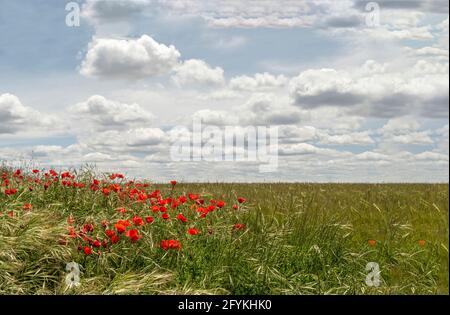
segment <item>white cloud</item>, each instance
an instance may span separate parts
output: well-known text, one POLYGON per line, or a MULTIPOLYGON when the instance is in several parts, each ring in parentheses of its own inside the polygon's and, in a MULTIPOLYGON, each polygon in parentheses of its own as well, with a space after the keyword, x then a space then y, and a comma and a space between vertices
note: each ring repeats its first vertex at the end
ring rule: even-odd
POLYGON ((412 117, 405 116, 403 117, 399 117, 390 119, 380 130, 381 133, 386 134, 396 134, 400 132, 401 133, 410 132, 418 130, 420 128, 420 124, 417 120, 416 118, 412 117))
POLYGON ((238 117, 230 113, 231 112, 216 110, 205 109, 195 112, 192 116, 193 121, 201 121, 202 124, 219 126, 234 125, 238 123, 238 117))
POLYGON ((94 95, 84 102, 79 103, 70 107, 69 111, 73 114, 75 119, 85 121, 89 121, 93 128, 101 130, 122 128, 134 126, 147 126, 153 122, 155 118, 153 114, 145 110, 139 105, 135 103, 131 104, 127 104, 109 100, 102 96, 98 95, 94 95))
POLYGON ((212 68, 205 62, 201 60, 195 59, 191 59, 185 61, 179 66, 175 69, 175 73, 172 78, 176 84, 180 86, 191 85, 223 85, 225 81, 223 73, 224 73, 223 69, 219 67, 212 68))
POLYGON ((119 78, 136 79, 166 74, 170 73, 178 64, 180 53, 173 45, 168 46, 159 43, 147 35, 144 35, 137 39, 122 39, 100 38, 94 38, 89 45, 87 53, 81 65, 80 74, 87 76, 93 76, 105 78, 119 78))
POLYGON ((269 73, 265 72, 266 73, 257 73, 253 76, 249 76, 243 75, 234 77, 230 79, 229 85, 231 89, 242 90, 246 90, 250 91, 271 89, 280 87, 286 84, 289 80, 283 75, 275 76, 269 73))
POLYGON ((389 141, 396 142, 394 143, 408 144, 425 145, 429 144, 433 144, 434 142, 426 132, 414 132, 406 134, 391 136, 393 137, 386 139, 389 141))
POLYGON ((312 69, 304 71, 290 81, 290 92, 293 103, 301 107, 308 109, 327 106, 340 107, 347 110, 347 114, 354 114, 369 117, 396 117, 408 114, 418 114, 428 117, 448 117, 448 65, 443 67, 426 61, 418 61, 404 69, 385 68, 380 71, 367 71, 367 67, 363 67, 363 72, 359 69, 351 69, 346 71, 331 69, 312 69))
POLYGON ((12 94, 7 93, 3 94, 0 94, 0 134, 14 134, 20 132, 36 132, 56 131, 59 125, 59 124, 55 117, 51 115, 45 115, 34 109, 23 105, 18 97, 12 94))
POLYGON ((375 142, 370 135, 368 131, 358 132, 332 135, 326 134, 321 135, 321 139, 320 139, 319 143, 323 144, 334 145, 370 145, 375 143, 375 142))

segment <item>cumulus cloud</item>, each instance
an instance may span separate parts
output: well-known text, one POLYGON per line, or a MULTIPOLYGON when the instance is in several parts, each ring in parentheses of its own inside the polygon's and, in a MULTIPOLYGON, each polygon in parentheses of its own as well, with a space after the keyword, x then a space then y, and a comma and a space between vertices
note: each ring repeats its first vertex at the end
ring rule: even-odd
POLYGON ((179 86, 192 85, 223 85, 225 81, 224 76, 224 72, 222 68, 218 67, 212 68, 205 62, 201 60, 195 59, 191 59, 185 61, 179 66, 175 69, 175 73, 172 77, 173 81, 179 86))
POLYGON ((96 137, 81 137, 78 142, 89 151, 93 151, 104 154, 110 154, 111 152, 123 154, 153 153, 158 152, 163 150, 167 150, 167 136, 160 128, 132 128, 124 131, 110 130, 97 133, 96 137))
POLYGON ((81 65, 80 72, 82 75, 106 78, 118 78, 137 79, 141 78, 167 74, 171 72, 178 64, 180 56, 180 52, 172 45, 168 46, 157 42, 148 35, 143 35, 137 39, 127 38, 129 39, 95 38, 90 42, 86 55, 81 65))
POLYGON ((375 144, 375 142, 370 135, 368 131, 362 132, 357 132, 342 134, 338 134, 332 135, 325 133, 322 134, 320 138, 319 143, 323 144, 332 145, 368 145, 375 144))
POLYGON ((330 69, 313 69, 304 71, 290 81, 290 92, 293 103, 303 108, 311 109, 326 106, 331 106, 345 108, 348 112, 368 117, 396 117, 413 113, 431 117, 448 117, 448 64, 444 67, 425 61, 419 61, 407 69, 402 71, 391 69, 384 71, 361 71, 357 69, 349 71, 330 69))
POLYGON ((145 110, 139 105, 135 103, 131 104, 127 104, 109 100, 102 96, 98 95, 94 95, 85 101, 74 105, 69 108, 75 119, 83 121, 87 121, 91 123, 93 127, 101 130, 108 129, 122 129, 126 127, 147 126, 152 123, 155 117, 153 114, 145 110))
POLYGON ((388 138, 388 140, 396 143, 405 144, 411 144, 422 145, 433 144, 434 142, 430 137, 427 132, 412 132, 412 133, 397 135, 391 136, 393 137, 388 138))
POLYGON ((230 79, 229 85, 231 89, 252 91, 263 90, 281 87, 285 85, 289 80, 283 75, 275 76, 269 73, 265 72, 266 73, 257 73, 253 76, 241 75, 243 76, 237 76, 230 79))
POLYGON ((44 132, 51 129, 55 130, 58 126, 57 118, 50 115, 45 115, 34 109, 23 105, 18 97, 12 94, 6 93, 4 94, 0 94, 0 134, 13 134, 25 131, 39 131, 44 132))

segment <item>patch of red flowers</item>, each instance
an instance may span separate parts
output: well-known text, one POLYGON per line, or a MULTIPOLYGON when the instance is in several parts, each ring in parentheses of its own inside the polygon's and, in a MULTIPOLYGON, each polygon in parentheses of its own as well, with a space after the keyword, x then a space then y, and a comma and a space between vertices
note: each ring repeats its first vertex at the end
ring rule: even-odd
POLYGON ((172 239, 168 240, 162 240, 160 244, 160 245, 163 250, 176 249, 178 250, 181 249, 181 243, 177 240, 172 239))
MULTIPOLYGON (((103 253, 109 253, 113 248, 122 249, 114 245, 128 240, 133 244, 146 237, 152 229, 162 230, 166 227, 173 239, 166 239, 160 240, 160 247, 164 250, 180 250, 182 245, 180 240, 191 241, 190 236, 202 235, 199 228, 193 227, 200 219, 209 226, 205 230, 205 236, 212 234, 211 224, 221 214, 225 214, 230 208, 239 209, 240 205, 246 202, 246 198, 238 197, 233 205, 228 206, 224 200, 214 198, 207 192, 200 193, 185 192, 177 194, 175 188, 179 183, 175 180, 169 181, 170 185, 164 191, 157 189, 151 189, 151 184, 142 182, 126 181, 124 175, 119 173, 113 173, 101 179, 79 177, 74 173, 64 171, 46 170, 33 169, 28 174, 19 169, 0 173, 0 198, 3 193, 8 196, 7 201, 12 200, 14 205, 21 204, 22 210, 29 211, 33 209, 33 204, 14 200, 14 196, 19 194, 22 200, 35 200, 26 198, 32 194, 51 194, 61 199, 57 202, 65 202, 68 194, 72 194, 71 190, 85 190, 89 197, 96 200, 100 199, 99 204, 107 208, 99 211, 110 210, 111 217, 106 217, 98 222, 85 221, 80 217, 74 218, 71 213, 67 218, 67 233, 57 242, 61 245, 75 245, 80 252, 87 256, 103 254, 100 249, 104 248, 103 253), (193 224, 188 228, 183 225, 188 222, 193 224), (217 211, 217 215, 209 217, 209 214, 217 211)), ((247 227, 242 223, 233 224, 233 230, 242 230, 247 227)), ((16 214, 9 210, 8 215, 13 218, 16 214)), ((37 200, 41 200, 41 195, 37 200)))

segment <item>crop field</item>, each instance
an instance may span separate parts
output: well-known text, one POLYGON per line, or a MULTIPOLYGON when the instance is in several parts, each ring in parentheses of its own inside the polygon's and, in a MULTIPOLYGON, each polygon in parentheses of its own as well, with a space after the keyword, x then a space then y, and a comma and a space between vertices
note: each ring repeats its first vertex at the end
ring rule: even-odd
POLYGON ((448 184, 231 184, 215 183, 193 184, 172 181, 165 184, 129 180, 121 174, 96 175, 88 170, 72 170, 68 173, 49 170, 19 170, 3 168, 0 173, 0 294, 290 294, 448 294, 448 226, 448 184), (370 274, 379 269, 378 283, 370 274))

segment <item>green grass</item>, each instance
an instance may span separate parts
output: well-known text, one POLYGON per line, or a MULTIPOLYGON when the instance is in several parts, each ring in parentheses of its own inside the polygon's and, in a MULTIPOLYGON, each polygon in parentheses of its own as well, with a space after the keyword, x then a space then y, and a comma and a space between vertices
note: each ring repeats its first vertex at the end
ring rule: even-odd
MULTIPOLYGON (((186 225, 173 219, 168 222, 155 217, 155 222, 141 228, 142 238, 135 244, 123 241, 101 255, 86 256, 77 249, 77 241, 61 246, 57 241, 67 233, 67 217, 72 214, 77 224, 98 223, 105 219, 113 222, 121 216, 115 209, 125 205, 129 210, 129 214, 152 215, 150 208, 140 203, 123 202, 115 193, 105 198, 101 192, 53 185, 46 191, 38 184, 31 193, 23 181, 17 181, 19 192, 13 196, 5 196, 3 187, 0 196, 0 294, 448 294, 448 184, 176 184, 175 194, 197 193, 225 200, 226 206, 209 214, 206 219, 195 219, 187 206, 181 210, 168 210, 173 218, 180 211, 192 217, 186 225), (81 286, 67 290, 65 283, 66 263, 76 261, 81 267, 81 286), (367 287, 365 266, 369 262, 378 262, 381 272, 381 286, 367 287), (183 243, 182 249, 165 251, 159 247, 160 239, 177 238, 183 243), (241 209, 235 210, 230 207, 240 195, 248 200, 241 209), (184 232, 191 224, 200 229, 201 235, 191 236, 184 232), (246 223, 246 230, 232 231, 234 223, 246 223), (31 211, 21 210, 25 203, 34 204, 31 211), (369 238, 377 241, 376 246, 368 246, 369 238), (425 246, 419 246, 418 240, 425 240, 425 246), (11 210, 15 212, 13 218, 6 214, 11 210)), ((170 194, 170 185, 151 185, 147 190, 161 189, 163 196, 170 194)), ((92 175, 83 172, 78 178, 89 183, 92 175)))

